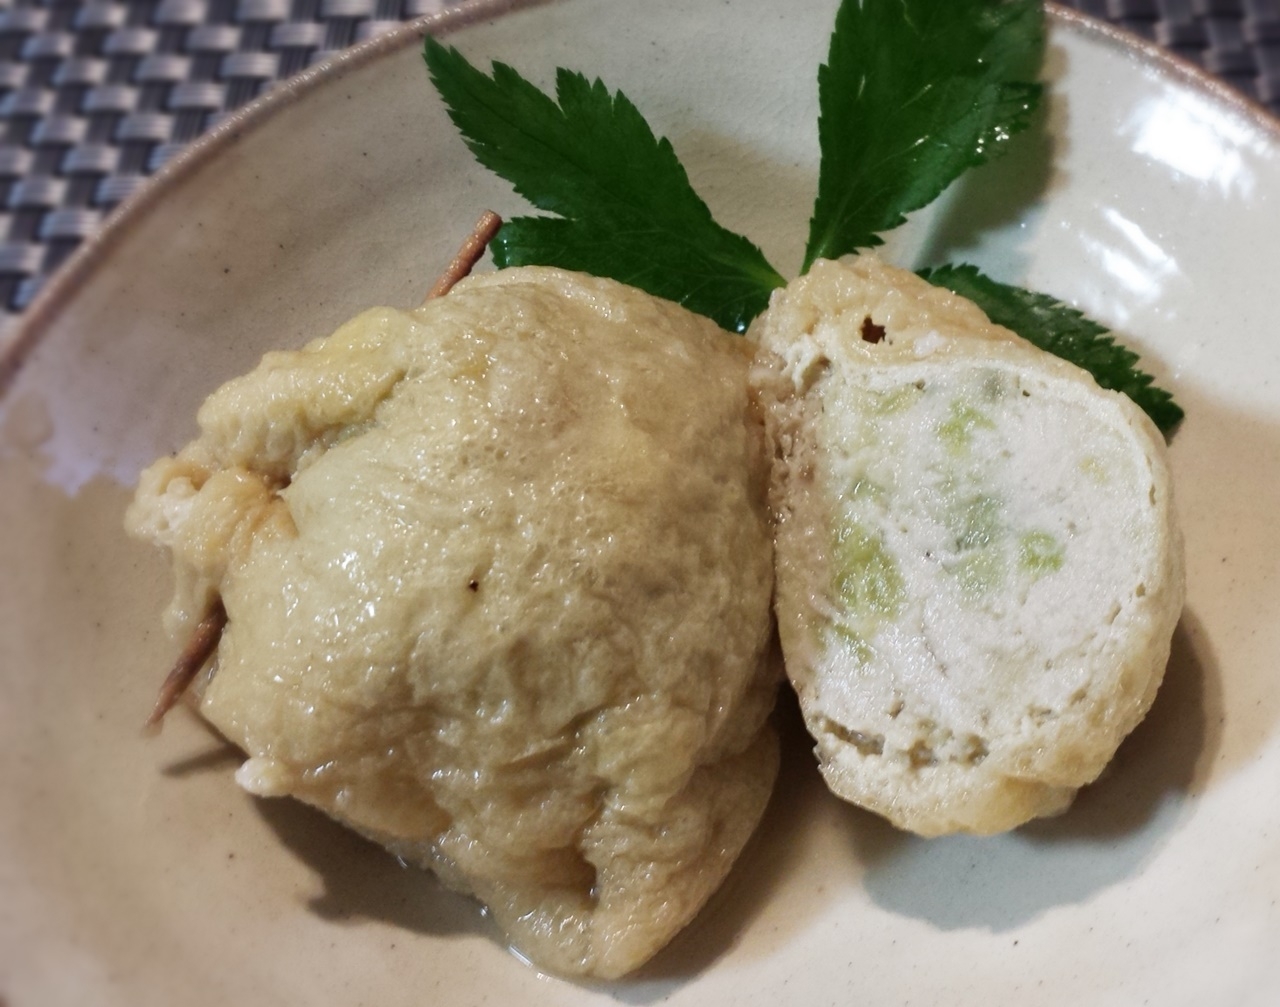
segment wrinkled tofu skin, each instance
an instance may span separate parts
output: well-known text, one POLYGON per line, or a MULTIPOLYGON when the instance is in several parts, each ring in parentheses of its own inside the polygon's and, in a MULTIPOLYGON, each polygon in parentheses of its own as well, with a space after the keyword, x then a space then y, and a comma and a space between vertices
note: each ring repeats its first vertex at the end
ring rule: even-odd
POLYGON ((723 878, 762 814, 777 770, 776 741, 767 721, 778 677, 770 655, 772 566, 762 425, 747 398, 748 345, 682 309, 613 282, 532 267, 474 277, 414 312, 374 309, 300 351, 268 354, 257 369, 215 391, 199 412, 199 438, 146 471, 127 520, 132 532, 172 548, 179 590, 166 620, 181 637, 219 595, 229 616, 212 675, 201 687, 199 712, 249 755, 237 779, 256 795, 291 795, 314 805, 484 901, 519 952, 549 972, 616 977, 643 963, 688 922, 723 878))

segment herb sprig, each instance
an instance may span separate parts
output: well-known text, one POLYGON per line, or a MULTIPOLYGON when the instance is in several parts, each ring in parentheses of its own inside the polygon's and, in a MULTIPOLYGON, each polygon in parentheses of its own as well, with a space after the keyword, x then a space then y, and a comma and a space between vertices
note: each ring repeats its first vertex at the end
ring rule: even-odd
POLYGON ((544 264, 605 275, 680 303, 731 330, 741 331, 767 304, 770 291, 786 282, 752 242, 718 225, 691 184, 669 141, 656 138, 635 105, 626 97, 563 67, 556 72, 556 99, 548 97, 507 64, 494 63, 492 79, 469 64, 461 54, 427 38, 425 56, 432 79, 447 105, 452 119, 480 163, 512 183, 519 195, 557 217, 518 217, 505 223, 492 247, 496 265, 544 264))
POLYGON ((1040 0, 948 0, 944 2, 844 2, 838 10, 827 62, 818 69, 820 165, 819 184, 802 273, 818 258, 832 258, 883 243, 878 233, 900 226, 908 213, 929 204, 964 171, 1002 153, 1010 138, 1027 127, 1042 90, 1036 80, 1043 44, 1043 10, 1040 0))
MULTIPOLYGON (((505 64, 494 62, 490 76, 472 66, 458 51, 427 37, 424 52, 429 73, 463 138, 480 163, 505 179, 530 203, 553 216, 521 216, 506 222, 491 248, 497 267, 531 264, 552 265, 610 277, 684 305, 732 331, 744 331, 785 279, 750 240, 720 226, 693 188, 668 139, 657 137, 628 97, 569 69, 558 69, 554 99, 505 64)), ((826 63, 819 68, 819 181, 802 271, 819 258, 834 258, 881 244, 880 234, 903 223, 907 214, 930 203, 963 172, 1002 153, 1013 136, 1028 126, 1041 95, 1037 74, 1043 46, 1043 6, 1037 0, 841 0, 826 63)), ((1117 345, 1106 330, 1051 297, 993 281, 970 266, 946 266, 920 274, 977 302, 989 316, 1037 345, 1090 371, 1101 386, 1126 392, 1167 434, 1183 412, 1137 365, 1136 355, 1117 345)))

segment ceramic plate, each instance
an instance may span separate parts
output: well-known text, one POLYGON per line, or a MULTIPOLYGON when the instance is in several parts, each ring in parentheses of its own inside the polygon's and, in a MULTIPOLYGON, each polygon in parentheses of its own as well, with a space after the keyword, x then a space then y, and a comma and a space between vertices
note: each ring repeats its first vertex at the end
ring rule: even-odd
MULTIPOLYGON (((1055 14, 1047 63, 1052 90, 1045 125, 893 240, 887 254, 904 265, 968 258, 1001 278, 1047 290, 1113 325, 1188 410, 1171 452, 1188 551, 1189 593, 1166 682, 1150 716, 1068 814, 995 839, 916 840, 828 796, 784 702, 791 744, 768 818, 727 884, 694 924, 632 981, 599 988, 544 978, 508 953, 478 909, 298 804, 250 799, 231 780, 237 757, 188 715, 175 716, 157 740, 138 732, 173 647, 157 626, 170 586, 164 558, 124 539, 120 518, 141 465, 187 440, 201 397, 272 347, 299 345, 372 303, 416 304, 482 207, 519 209, 506 187, 474 167, 427 84, 414 34, 391 36, 280 91, 181 158, 49 287, 8 350, 0 423, 0 1000, 12 1007, 59 1004, 647 1004, 1264 1005, 1280 997, 1280 520, 1280 339, 1275 320, 1280 214, 1280 131, 1274 121, 1200 77, 1090 22, 1055 14)), ((784 271, 797 268, 815 182, 815 69, 824 52, 836 2, 562 0, 510 11, 489 3, 440 25, 471 57, 506 59, 545 84, 558 63, 600 75, 632 96, 685 160, 696 185, 726 225, 753 236, 784 271)))

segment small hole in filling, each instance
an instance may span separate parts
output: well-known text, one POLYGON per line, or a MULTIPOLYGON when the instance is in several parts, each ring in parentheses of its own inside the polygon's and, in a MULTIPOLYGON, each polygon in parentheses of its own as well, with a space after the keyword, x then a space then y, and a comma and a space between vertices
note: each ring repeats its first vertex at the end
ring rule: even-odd
POLYGON ((922 768, 934 765, 938 762, 933 749, 921 740, 917 740, 906 753, 910 764, 912 768, 922 768))
POLYGON ((879 734, 866 733, 849 728, 839 722, 826 718, 823 725, 825 732, 846 744, 853 746, 861 755, 872 757, 882 755, 884 750, 884 737, 879 734))

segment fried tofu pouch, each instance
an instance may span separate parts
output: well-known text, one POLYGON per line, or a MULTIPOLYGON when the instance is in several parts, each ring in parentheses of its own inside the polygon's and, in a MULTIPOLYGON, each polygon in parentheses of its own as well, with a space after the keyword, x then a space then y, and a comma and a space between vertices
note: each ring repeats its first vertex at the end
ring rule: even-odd
POLYGON ((973 303, 868 255, 819 263, 780 293, 749 332, 765 351, 753 373, 777 447, 771 501, 776 514, 777 613, 785 660, 826 780, 833 792, 921 835, 999 832, 1067 808, 1078 788, 1096 778, 1150 706, 1163 675, 1184 598, 1183 556, 1163 438, 1127 396, 1099 388, 1090 375, 994 325, 973 303))
POLYGON ((638 967, 687 924, 723 879, 762 815, 777 771, 777 741, 767 721, 781 673, 770 656, 772 565, 763 425, 747 397, 750 345, 680 307, 610 281, 550 269, 520 268, 471 278, 415 311, 374 309, 300 351, 269 353, 255 370, 215 391, 199 412, 199 438, 146 470, 126 520, 131 533, 172 549, 178 587, 167 624, 181 638, 219 596, 229 616, 212 673, 199 687, 198 712, 249 756, 236 778, 252 794, 301 798, 485 903, 516 949, 541 969, 569 976, 617 977, 638 967))

